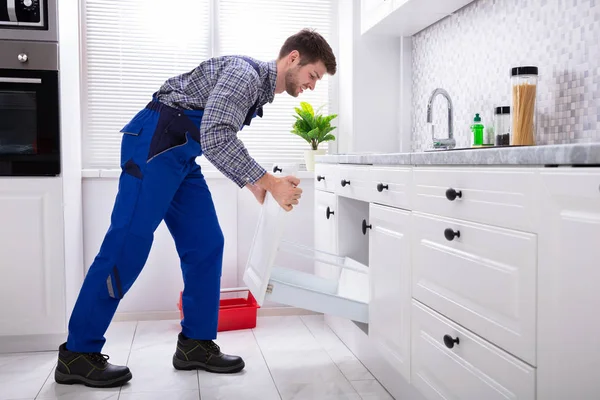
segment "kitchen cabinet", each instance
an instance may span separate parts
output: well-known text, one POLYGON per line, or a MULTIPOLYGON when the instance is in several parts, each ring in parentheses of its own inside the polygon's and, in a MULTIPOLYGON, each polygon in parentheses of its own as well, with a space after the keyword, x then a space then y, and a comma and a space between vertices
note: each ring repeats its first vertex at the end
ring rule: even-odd
POLYGON ((393 0, 361 0, 361 30, 363 33, 379 22, 391 12, 393 8, 393 0))
POLYGON ((587 170, 582 168, 573 170, 551 170, 541 172, 539 190, 544 201, 539 204, 543 218, 539 235, 541 250, 539 254, 538 340, 539 344, 538 367, 538 399, 551 400, 597 398, 600 391, 600 382, 597 378, 600 373, 600 321, 597 315, 600 308, 600 173, 597 169, 587 170))
MULTIPOLYGON (((314 249, 326 253, 337 254, 337 227, 339 212, 337 205, 337 198, 335 194, 322 191, 315 191, 314 240, 314 249)), ((338 268, 331 265, 320 262, 315 262, 315 271, 316 275, 327 279, 335 279, 339 277, 338 268)))
MULTIPOLYGON (((317 187, 317 196, 338 207, 336 244, 328 244, 340 257, 352 253, 354 259, 360 258, 368 270, 368 324, 355 329, 337 313, 325 314, 328 324, 395 398, 428 399, 497 399, 556 400, 568 398, 594 399, 600 391, 600 385, 596 378, 600 370, 600 325, 593 311, 600 308, 600 268, 600 168, 550 168, 532 166, 512 167, 464 165, 342 165, 315 166, 338 178, 332 185, 317 187), (361 219, 363 235, 356 235, 357 225, 361 219)), ((315 223, 316 235, 330 235, 324 227, 315 223)))
POLYGON ((0 183, 0 294, 0 336, 5 337, 10 336, 22 338, 27 335, 60 334, 66 332, 65 287, 63 238, 62 187, 60 178, 1 178, 0 183))
POLYGON ((405 36, 411 36, 444 18, 450 15, 454 12, 475 0, 361 0, 361 34, 371 33, 379 35, 383 35, 400 37, 405 36))
POLYGON ((411 298, 410 275, 410 213, 389 207, 371 204, 369 219, 369 223, 372 227, 369 240, 369 268, 370 290, 369 315, 369 329, 368 334, 370 339, 397 372, 410 382, 410 306, 411 298))

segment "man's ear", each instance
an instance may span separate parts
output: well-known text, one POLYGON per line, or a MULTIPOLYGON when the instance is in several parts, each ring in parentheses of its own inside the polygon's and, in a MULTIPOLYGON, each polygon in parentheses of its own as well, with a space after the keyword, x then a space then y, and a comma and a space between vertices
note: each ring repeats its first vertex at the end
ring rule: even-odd
POLYGON ((299 63, 300 57, 300 55, 298 51, 296 50, 294 50, 290 52, 288 56, 288 61, 290 65, 295 63, 299 63))

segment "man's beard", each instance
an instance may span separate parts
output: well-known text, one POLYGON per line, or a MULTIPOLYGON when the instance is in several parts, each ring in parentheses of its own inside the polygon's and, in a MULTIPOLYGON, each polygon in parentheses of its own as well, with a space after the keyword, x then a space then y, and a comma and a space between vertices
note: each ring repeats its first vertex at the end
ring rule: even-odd
POLYGON ((298 97, 298 90, 297 90, 299 86, 298 82, 294 73, 296 71, 289 70, 286 74, 286 85, 285 89, 288 94, 294 97, 298 97))

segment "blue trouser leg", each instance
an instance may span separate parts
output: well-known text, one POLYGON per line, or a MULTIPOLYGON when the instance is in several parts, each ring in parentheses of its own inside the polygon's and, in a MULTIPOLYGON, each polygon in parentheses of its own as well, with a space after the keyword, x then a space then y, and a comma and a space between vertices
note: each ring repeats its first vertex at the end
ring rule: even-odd
POLYGON ((182 331, 185 336, 196 339, 211 340, 216 338, 217 331, 224 238, 218 221, 211 194, 198 165, 187 175, 173 198, 171 205, 165 217, 165 222, 175 241, 177 251, 180 257, 184 283, 184 288, 182 300, 184 318, 182 322, 182 331))
MULTIPOLYGON (((199 142, 199 127, 201 116, 192 120, 177 110, 155 106, 141 111, 124 129, 121 153, 122 172, 119 182, 119 187, 111 217, 111 224, 99 251, 86 276, 70 319, 67 346, 69 350, 79 352, 100 352, 105 342, 104 335, 121 300, 134 283, 146 262, 153 240, 154 232, 172 206, 172 202, 189 173, 197 166, 194 162, 195 157, 201 154, 199 142)), ((220 265, 215 262, 213 268, 218 268, 220 274, 220 265)), ((203 207, 201 203, 194 207, 203 207)))

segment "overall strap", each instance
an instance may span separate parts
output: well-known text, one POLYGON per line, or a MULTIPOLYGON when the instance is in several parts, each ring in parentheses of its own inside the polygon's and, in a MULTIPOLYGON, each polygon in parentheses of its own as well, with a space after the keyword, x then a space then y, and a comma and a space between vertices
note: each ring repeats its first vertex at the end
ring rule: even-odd
MULTIPOLYGON (((244 125, 250 125, 252 119, 256 116, 263 117, 263 111, 262 107, 258 107, 259 98, 256 103, 250 108, 246 116, 244 121, 244 125)), ((244 60, 252 66, 260 77, 260 72, 259 67, 256 62, 247 57, 242 56, 238 57, 244 60)))

